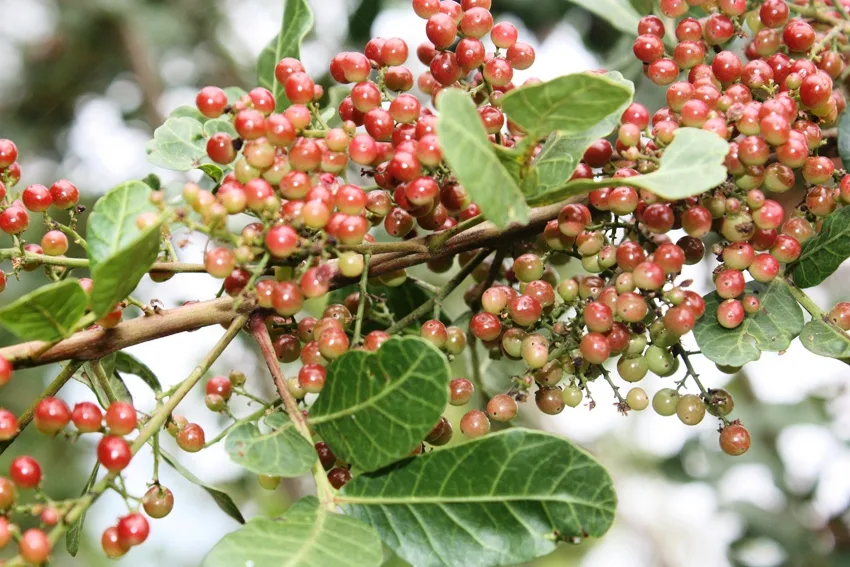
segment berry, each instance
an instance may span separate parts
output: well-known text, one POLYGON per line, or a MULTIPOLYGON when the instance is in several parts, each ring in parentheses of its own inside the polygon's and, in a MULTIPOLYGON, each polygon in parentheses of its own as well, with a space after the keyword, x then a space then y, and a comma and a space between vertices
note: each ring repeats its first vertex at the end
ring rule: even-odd
POLYGON ((750 434, 744 426, 738 423, 732 423, 721 430, 719 440, 721 449, 727 454, 733 456, 739 456, 745 453, 750 448, 750 434))
POLYGON ((205 442, 205 434, 200 425, 193 423, 189 423, 177 434, 177 443, 180 448, 187 452, 194 453, 199 451, 204 448, 205 442))
POLYGON ((48 397, 41 400, 36 407, 33 416, 34 423, 37 430, 41 433, 48 435, 53 435, 64 429, 67 424, 71 421, 71 412, 66 403, 58 398, 48 397))
POLYGON ((349 469, 342 467, 337 467, 328 472, 327 477, 331 485, 338 490, 340 489, 351 480, 352 476, 349 469))
POLYGON ((137 416, 134 406, 127 402, 115 401, 107 409, 105 416, 106 425, 112 435, 123 436, 132 432, 136 429, 137 421, 137 416))
POLYGON ((23 559, 27 562, 34 565, 40 565, 46 563, 49 557, 51 550, 51 543, 44 531, 36 528, 27 529, 22 535, 18 543, 18 552, 23 559))
POLYGON ((42 471, 38 462, 33 458, 29 456, 21 456, 16 458, 11 462, 9 476, 18 488, 34 488, 38 486, 41 481, 42 475, 42 471))
POLYGON ((148 521, 144 516, 139 513, 132 513, 119 519, 117 526, 118 542, 128 548, 140 545, 147 539, 150 530, 148 521))
POLYGON ((174 497, 171 490, 157 484, 151 487, 144 495, 142 502, 145 511, 151 518, 158 519, 166 517, 172 511, 174 504, 174 497))
POLYGON ((18 422, 16 416, 11 411, 4 409, 0 409, 0 441, 7 441, 14 438, 18 433, 18 422))
POLYGON ((459 406, 466 405, 470 400, 474 392, 474 386, 469 380, 462 378, 452 379, 449 385, 450 387, 450 404, 454 406, 459 406))
POLYGON ((682 423, 693 426, 696 425, 702 421, 706 412, 706 407, 702 400, 699 396, 692 394, 687 394, 680 396, 676 408, 677 415, 682 423))
POLYGON ((512 420, 516 415, 518 411, 518 406, 515 400, 511 397, 505 394, 499 394, 490 399, 487 405, 487 413, 490 419, 501 422, 507 422, 512 420))
POLYGON ((201 89, 196 97, 196 104, 201 114, 208 118, 216 118, 222 115, 228 103, 226 93, 221 89, 214 86, 208 86, 201 89))
POLYGON ((117 472, 123 470, 129 463, 132 458, 132 455, 130 447, 126 440, 121 437, 113 435, 106 435, 100 441, 97 448, 97 454, 99 462, 108 470, 112 472, 117 472))
POLYGON ((101 537, 101 545, 105 555, 109 558, 114 559, 120 558, 128 552, 130 547, 125 545, 119 540, 118 529, 116 526, 111 526, 104 531, 101 537))
POLYGON ((466 436, 470 438, 476 438, 487 434, 490 430, 490 422, 487 416, 483 411, 477 410, 471 410, 462 416, 460 423, 461 432, 466 436))
POLYGON ((659 415, 667 417, 674 415, 677 411, 679 400, 679 396, 675 389, 668 388, 659 390, 653 397, 652 402, 653 410, 659 415))

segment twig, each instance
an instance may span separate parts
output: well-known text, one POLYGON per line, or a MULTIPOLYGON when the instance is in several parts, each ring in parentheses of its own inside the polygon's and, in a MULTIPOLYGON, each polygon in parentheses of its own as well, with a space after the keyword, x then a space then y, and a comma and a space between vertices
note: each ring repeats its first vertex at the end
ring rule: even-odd
MULTIPOLYGON (((359 294, 358 303, 355 321, 355 326, 353 334, 352 344, 356 345, 360 342, 362 325, 363 320, 365 313, 365 307, 368 300, 367 293, 368 273, 368 269, 364 267, 359 284, 359 294)), ((371 255, 367 253, 364 257, 364 262, 365 266, 368 266, 371 255)))

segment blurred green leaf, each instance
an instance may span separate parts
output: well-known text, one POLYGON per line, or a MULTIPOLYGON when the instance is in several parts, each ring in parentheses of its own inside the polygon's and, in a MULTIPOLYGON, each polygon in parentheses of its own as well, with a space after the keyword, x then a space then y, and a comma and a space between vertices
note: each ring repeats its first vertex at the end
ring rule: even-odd
POLYGON ((205 490, 213 499, 222 511, 241 524, 245 524, 245 520, 238 508, 230 496, 223 492, 207 485, 179 463, 175 458, 164 450, 160 449, 160 454, 163 461, 173 468, 187 480, 205 490))
MULTIPOLYGON (((72 557, 76 557, 79 549, 83 524, 86 517, 87 511, 86 509, 68 529, 65 540, 66 544, 66 549, 72 557)), ((90 490, 96 481, 100 465, 97 461, 80 495, 83 496, 90 490)))
POLYGON ((153 392, 158 394, 163 390, 157 377, 149 367, 132 355, 123 351, 119 351, 115 353, 115 370, 121 372, 134 375, 140 378, 146 384, 150 387, 153 392))
POLYGON ((267 45, 260 55, 257 64, 258 84, 272 92, 276 101, 276 110, 281 111, 288 107, 289 103, 284 91, 284 87, 275 77, 275 67, 280 60, 286 57, 301 59, 300 47, 303 41, 314 25, 314 17, 307 0, 285 0, 283 17, 279 34, 267 45))
POLYGON ((579 6, 611 24, 616 29, 631 36, 638 36, 637 30, 639 21, 642 16, 632 5, 629 0, 566 0, 569 2, 579 6))
POLYGON ((69 279, 43 286, 0 309, 0 324, 22 339, 31 340, 54 341, 67 337, 75 331, 75 326, 84 315, 88 304, 88 297, 76 279, 69 279))

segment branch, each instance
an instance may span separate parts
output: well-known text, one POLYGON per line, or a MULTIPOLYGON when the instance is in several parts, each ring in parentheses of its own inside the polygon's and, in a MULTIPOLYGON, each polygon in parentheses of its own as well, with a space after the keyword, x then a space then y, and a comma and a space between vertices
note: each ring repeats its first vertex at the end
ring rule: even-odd
MULTIPOLYGON (((254 306, 244 301, 237 311, 232 298, 223 298, 191 304, 123 322, 111 330, 98 329, 83 331, 52 345, 42 341, 28 342, 0 349, 0 355, 13 363, 16 368, 38 366, 70 359, 93 360, 122 349, 152 340, 217 324, 228 325, 238 313, 249 313, 254 306)), ((533 209, 526 225, 513 224, 502 230, 489 221, 449 238, 439 250, 427 252, 427 235, 404 243, 407 251, 419 245, 424 250, 418 253, 402 252, 390 252, 371 255, 368 268, 369 278, 425 263, 430 260, 442 258, 481 248, 497 248, 540 233, 547 222, 556 218, 566 202, 533 209)), ((331 290, 360 281, 336 274, 329 285, 331 290)), ((365 245, 362 250, 368 253, 371 249, 365 245)))

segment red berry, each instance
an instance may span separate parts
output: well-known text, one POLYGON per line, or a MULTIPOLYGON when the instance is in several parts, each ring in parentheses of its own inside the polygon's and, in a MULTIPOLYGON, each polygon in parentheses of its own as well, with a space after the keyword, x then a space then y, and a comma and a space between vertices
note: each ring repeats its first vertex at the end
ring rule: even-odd
POLYGON ((9 167, 17 160, 18 152, 16 145, 11 140, 5 139, 0 139, 0 169, 4 169, 9 167))
POLYGON ((5 386, 10 381, 12 374, 13 369, 12 365, 8 360, 1 356, 0 357, 0 387, 5 386))
POLYGON ((22 207, 16 205, 12 205, 0 213, 0 230, 11 235, 16 235, 22 233, 27 229, 29 222, 29 216, 26 210, 22 207))
POLYGON ((121 436, 127 435, 136 429, 137 421, 137 416, 134 406, 129 402, 115 401, 107 409, 105 416, 106 425, 111 434, 121 436))
POLYGON ((106 529, 103 533, 101 539, 101 545, 105 555, 109 558, 114 559, 121 557, 129 551, 129 546, 125 546, 119 539, 117 526, 113 526, 106 529))
POLYGON ((727 454, 733 456, 740 456, 748 450, 751 442, 750 435, 746 428, 738 423, 732 423, 724 428, 721 432, 719 440, 721 449, 727 454))
POLYGON ((204 448, 205 442, 205 434, 200 425, 193 423, 189 423, 177 434, 177 442, 179 447, 185 451, 192 453, 197 452, 204 448))
POLYGON ((54 435, 63 429, 71 421, 71 412, 66 403, 58 398, 48 397, 41 400, 36 407, 34 413, 34 423, 38 431, 47 435, 54 435))
POLYGON ((33 458, 29 456, 21 456, 16 458, 11 462, 9 475, 12 481, 20 488, 34 488, 38 486, 42 477, 42 471, 38 462, 33 458))
POLYGON ((208 86, 201 89, 196 97, 196 104, 200 112, 208 118, 216 118, 222 115, 228 103, 226 93, 221 89, 214 86, 208 86))
POLYGON ((105 435, 98 444, 97 451, 98 460, 106 469, 112 472, 118 472, 126 468, 132 458, 131 450, 127 441, 122 437, 111 435, 105 435))
POLYGON ((600 333, 591 332, 582 337, 580 344, 580 350, 583 358, 592 364, 601 364, 609 358, 610 354, 610 346, 606 337, 600 333))
POLYGON ((172 491, 165 487, 158 485, 154 485, 145 494, 142 502, 145 512, 151 517, 155 519, 159 519, 167 516, 173 508, 174 504, 174 497, 172 491))
POLYGON ((23 533, 18 543, 18 552, 23 559, 27 562, 34 565, 40 565, 46 563, 49 557, 51 550, 51 544, 49 539, 45 533, 41 530, 36 528, 31 528, 23 533))
POLYGON ((75 426, 80 433, 86 433, 95 432, 100 430, 103 416, 102 412, 98 406, 91 402, 80 402, 75 405, 72 414, 72 420, 75 426))
POLYGON ((4 409, 0 409, 0 441, 7 441, 14 438, 18 433, 18 422, 16 416, 11 411, 4 409))
POLYGON ((117 525, 118 540, 123 546, 132 547, 140 545, 146 540, 149 534, 149 524, 146 518, 140 513, 132 513, 121 518, 117 525))

